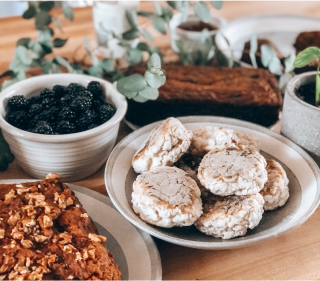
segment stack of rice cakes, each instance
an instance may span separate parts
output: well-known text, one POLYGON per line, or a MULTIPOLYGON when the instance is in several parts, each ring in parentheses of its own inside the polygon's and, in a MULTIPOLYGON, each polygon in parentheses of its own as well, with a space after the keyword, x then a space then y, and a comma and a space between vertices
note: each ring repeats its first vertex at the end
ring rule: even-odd
POLYGON ((178 119, 168 118, 155 128, 136 153, 132 161, 132 166, 139 175, 133 185, 132 201, 134 211, 140 218, 148 223, 162 227, 187 226, 194 224, 200 232, 220 238, 227 239, 245 235, 248 229, 252 229, 258 225, 265 210, 273 210, 284 205, 289 197, 288 179, 284 170, 279 163, 273 160, 266 160, 259 152, 259 141, 253 136, 234 131, 233 129, 220 127, 197 127, 190 131, 186 129, 178 119))

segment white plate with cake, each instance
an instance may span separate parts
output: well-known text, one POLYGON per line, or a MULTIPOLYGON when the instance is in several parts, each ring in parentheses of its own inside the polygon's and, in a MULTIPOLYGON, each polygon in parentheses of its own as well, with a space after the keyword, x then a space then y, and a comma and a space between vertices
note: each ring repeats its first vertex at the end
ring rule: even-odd
MULTIPOLYGON (((320 199, 319 181, 320 177, 319 168, 306 152, 284 137, 258 125, 229 118, 202 116, 178 117, 185 129, 175 129, 171 132, 191 131, 198 127, 223 127, 224 136, 234 131, 238 137, 249 135, 260 143, 260 152, 253 141, 250 149, 232 139, 230 143, 234 147, 219 151, 207 151, 200 156, 200 163, 197 178, 175 162, 185 157, 188 137, 180 138, 176 132, 176 141, 170 146, 160 133, 168 127, 159 122, 148 125, 130 134, 119 143, 113 151, 107 163, 105 174, 105 181, 108 193, 114 205, 124 217, 137 227, 156 237, 175 244, 199 249, 227 249, 247 246, 283 234, 305 222, 318 206, 320 199), (210 218, 205 205, 211 204, 212 199, 207 200, 214 192, 213 201, 220 202, 216 207, 242 206, 245 212, 237 210, 238 217, 232 222, 231 231, 227 228, 217 233, 217 219, 225 211, 212 214, 217 218, 210 218), (273 181, 281 195, 270 200, 260 191, 267 189, 268 178, 273 181), (217 167, 225 181, 225 185, 219 185, 209 165, 217 167), (164 139, 168 150, 165 154, 155 149, 164 139), (239 169, 239 174, 246 174, 247 178, 238 179, 235 185, 232 181, 239 169), (203 215, 199 206, 199 188, 202 193, 203 215), (249 155, 250 160, 240 159, 242 155, 249 155), (238 149, 249 149, 243 153, 238 153, 238 149), (237 229, 238 221, 244 225, 237 229), (179 203, 190 201, 192 205, 179 203), (228 159, 233 157, 235 161, 231 163, 228 159), (269 207, 263 205, 269 200, 269 207), (221 153, 227 153, 224 159, 221 153), (230 170, 237 171, 230 175, 230 170), (180 201, 176 205, 177 197, 180 201), (214 227, 210 229, 210 222, 214 227), (190 180, 191 176, 196 181, 190 180), (207 198, 205 193, 210 193, 207 198), (276 198, 277 202, 272 202, 276 198), (215 155, 208 154, 220 153, 215 155)), ((190 148, 211 142, 201 141, 201 130, 199 130, 196 143, 192 138, 190 148)), ((251 143, 246 136, 241 143, 251 143)), ((189 132, 182 135, 190 137, 189 132)))

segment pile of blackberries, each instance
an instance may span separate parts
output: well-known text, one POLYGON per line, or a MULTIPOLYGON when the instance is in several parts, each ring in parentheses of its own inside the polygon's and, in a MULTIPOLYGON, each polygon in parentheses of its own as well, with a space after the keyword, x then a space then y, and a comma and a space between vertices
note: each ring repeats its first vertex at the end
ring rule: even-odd
POLYGON ((88 84, 87 88, 72 82, 66 87, 58 85, 54 86, 52 90, 47 89, 42 90, 39 96, 28 99, 21 95, 13 96, 8 102, 8 112, 6 115, 7 122, 20 129, 39 134, 68 134, 80 132, 92 129, 108 121, 115 113, 115 107, 106 102, 103 94, 103 90, 99 82, 93 81, 88 84))

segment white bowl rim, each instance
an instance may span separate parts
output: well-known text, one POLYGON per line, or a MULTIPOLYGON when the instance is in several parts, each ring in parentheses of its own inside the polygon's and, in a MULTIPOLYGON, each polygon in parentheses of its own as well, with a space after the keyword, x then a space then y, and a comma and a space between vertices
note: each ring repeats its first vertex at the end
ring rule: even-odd
MULTIPOLYGON (((121 107, 117 108, 116 112, 112 118, 106 122, 97 127, 93 129, 77 133, 72 134, 58 135, 46 135, 31 133, 20 129, 13 126, 6 121, 0 113, 0 125, 1 129, 14 136, 28 140, 33 141, 51 143, 69 142, 74 141, 78 141, 92 137, 101 134, 101 133, 111 129, 123 119, 126 113, 127 109, 127 102, 125 97, 121 94, 114 87, 114 92, 112 95, 116 94, 120 100, 121 107)), ((33 80, 37 80, 40 78, 49 77, 47 78, 53 77, 57 78, 60 76, 70 76, 70 82, 74 76, 81 77, 109 85, 113 87, 111 83, 103 79, 98 78, 93 76, 81 74, 63 73, 61 74, 48 74, 35 76, 16 83, 10 86, 2 91, 0 97, 0 103, 2 103, 5 97, 5 93, 14 90, 18 85, 20 86, 33 80)))

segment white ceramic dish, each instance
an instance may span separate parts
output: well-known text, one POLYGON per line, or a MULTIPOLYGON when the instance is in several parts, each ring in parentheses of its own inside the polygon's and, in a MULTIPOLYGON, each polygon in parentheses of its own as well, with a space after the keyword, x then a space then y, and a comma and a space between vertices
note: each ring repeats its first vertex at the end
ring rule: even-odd
MULTIPOLYGON (((137 229, 133 226, 120 214, 116 211, 109 198, 101 194, 79 186, 71 184, 67 184, 69 188, 73 191, 94 222, 100 234, 107 237, 105 244, 110 251, 114 254, 115 260, 119 267, 122 273, 122 280, 162 280, 162 274, 161 259, 157 248, 153 240, 148 234, 137 229), (130 239, 128 239, 128 233, 130 233, 130 239)), ((35 180, 23 180, 0 180, 0 184, 17 184, 25 182, 31 182, 35 180)))
POLYGON ((261 147, 261 153, 267 158, 275 159, 281 163, 286 171, 290 182, 289 187, 291 196, 285 206, 274 211, 265 213, 260 223, 255 229, 251 230, 243 237, 226 240, 211 237, 199 232, 195 227, 166 229, 150 225, 141 220, 132 210, 131 203, 132 184, 137 175, 131 167, 131 161, 135 152, 157 123, 150 124, 132 133, 120 142, 113 151, 107 163, 105 174, 105 181, 108 193, 115 206, 123 216, 136 226, 154 236, 172 243, 189 247, 205 249, 226 249, 246 246, 284 233, 302 224, 316 209, 320 200, 320 175, 319 168, 308 154, 298 146, 284 137, 265 128, 254 124, 229 118, 217 117, 195 116, 178 118, 189 129, 199 126, 220 126, 229 127, 242 132, 246 132, 255 135, 260 139, 261 147))
POLYGON ((86 177, 97 171, 106 161, 114 145, 118 132, 120 122, 123 118, 127 109, 127 100, 109 82, 92 76, 73 74, 52 74, 38 76, 21 81, 7 88, 1 92, 0 99, 0 126, 4 137, 9 144, 11 150, 22 169, 35 178, 43 178, 52 171, 61 175, 64 181, 75 181, 86 177), (5 121, 6 107, 9 98, 15 95, 23 95, 29 98, 33 96, 39 95, 41 90, 45 88, 51 88, 57 84, 65 86, 73 82, 85 86, 92 80, 100 82, 104 88, 107 101, 115 105, 117 110, 114 116, 107 122, 93 129, 79 133, 64 135, 43 135, 31 133, 17 128, 11 125, 5 121))
MULTIPOLYGON (((257 34, 257 38, 263 38, 272 41, 277 47, 284 57, 286 57, 296 50, 293 45, 299 33, 306 31, 316 31, 320 30, 320 19, 318 18, 307 17, 287 15, 258 15, 248 17, 240 18, 233 21, 221 28, 215 38, 216 46, 228 57, 230 57, 231 53, 226 41, 223 36, 228 39, 232 52, 234 60, 239 61, 241 57, 245 42, 250 40, 253 34, 257 34)), ((242 64, 247 66, 249 65, 244 63, 242 64)))
MULTIPOLYGON (((182 23, 182 13, 178 13, 173 16, 169 24, 170 30, 171 47, 174 51, 179 53, 179 50, 176 44, 175 40, 181 40, 188 44, 188 48, 194 48, 198 44, 202 37, 202 32, 188 31, 177 27, 182 23)), ((219 28, 223 27, 226 23, 225 19, 220 16, 212 14, 209 23, 218 28, 218 29, 210 31, 208 34, 213 38, 218 33, 219 28)), ((194 14, 189 14, 186 23, 199 22, 198 17, 194 14)))

